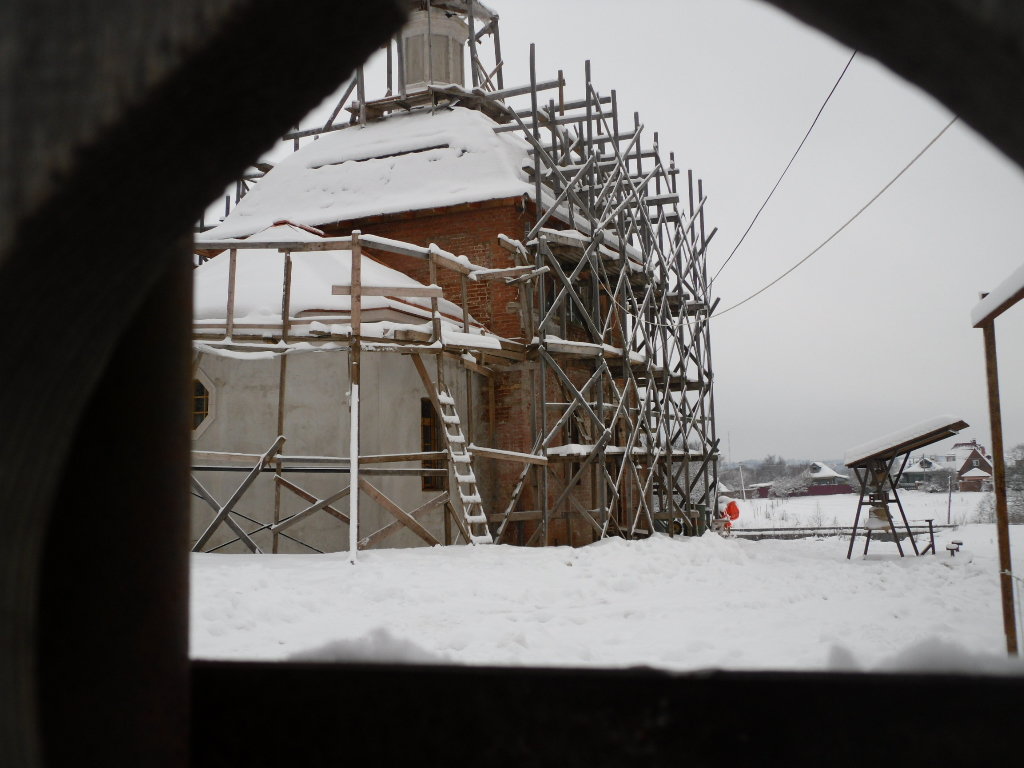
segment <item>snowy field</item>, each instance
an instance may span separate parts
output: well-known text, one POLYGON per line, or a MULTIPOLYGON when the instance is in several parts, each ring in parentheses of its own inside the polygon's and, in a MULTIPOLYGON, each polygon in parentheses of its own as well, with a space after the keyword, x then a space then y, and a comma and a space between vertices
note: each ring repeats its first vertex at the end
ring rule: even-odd
MULTIPOLYGON (((1024 672, 1024 667, 1006 662, 1000 610, 994 525, 969 524, 939 534, 939 556, 898 558, 894 543, 873 543, 869 557, 846 560, 846 538, 749 541, 710 534, 700 538, 656 537, 642 541, 608 540, 583 548, 448 547, 365 552, 353 567, 345 554, 277 556, 193 554, 191 652, 195 658, 375 660, 510 665, 621 667, 643 665, 666 669, 891 670, 901 669, 1024 672), (962 552, 952 559, 943 547, 952 538, 964 541, 962 552)), ((743 525, 810 525, 822 514, 826 525, 852 519, 855 496, 741 503, 743 525)), ((946 496, 907 493, 908 517, 945 522, 946 496)), ((982 494, 953 495, 953 520, 969 519, 982 494)), ((1012 527, 1015 572, 1024 573, 1024 526, 1012 527)))
MULTIPOLYGON (((768 499, 738 500, 741 510, 741 518, 735 523, 736 528, 759 528, 852 526, 856 512, 858 494, 843 494, 834 496, 811 496, 786 499, 768 499)), ((945 493, 929 493, 921 491, 899 491, 909 521, 913 524, 924 524, 928 518, 933 519, 935 525, 945 525, 948 518, 953 525, 972 521, 979 502, 990 494, 954 492, 950 497, 945 493)), ((895 522, 900 523, 897 509, 894 505, 891 509, 895 522)))

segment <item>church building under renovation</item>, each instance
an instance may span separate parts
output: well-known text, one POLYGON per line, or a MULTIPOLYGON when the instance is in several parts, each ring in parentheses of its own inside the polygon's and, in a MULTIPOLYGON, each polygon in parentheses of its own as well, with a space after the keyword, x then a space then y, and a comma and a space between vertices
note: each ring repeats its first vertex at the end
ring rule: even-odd
POLYGON ((615 92, 598 90, 587 63, 576 80, 561 72, 519 83, 505 83, 497 15, 478 1, 423 2, 386 50, 387 84, 366 83, 360 70, 324 126, 284 136, 293 152, 274 164, 261 164, 238 183, 233 206, 217 227, 199 226, 195 241, 193 539, 195 551, 323 552, 429 544, 583 545, 605 537, 697 533, 716 502, 718 445, 715 429, 709 318, 715 306, 708 292, 703 184, 681 170, 637 116, 618 114, 615 92))

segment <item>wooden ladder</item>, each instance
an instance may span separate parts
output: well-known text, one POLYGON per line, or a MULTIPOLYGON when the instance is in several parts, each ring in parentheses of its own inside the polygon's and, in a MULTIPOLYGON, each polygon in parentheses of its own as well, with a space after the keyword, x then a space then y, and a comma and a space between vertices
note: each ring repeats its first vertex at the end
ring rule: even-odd
POLYGON ((455 402, 451 395, 442 389, 437 392, 437 401, 441 408, 440 416, 442 423, 448 455, 454 474, 463 516, 472 544, 492 544, 493 540, 487 525, 487 518, 483 508, 472 461, 462 429, 460 417, 455 407, 455 402))

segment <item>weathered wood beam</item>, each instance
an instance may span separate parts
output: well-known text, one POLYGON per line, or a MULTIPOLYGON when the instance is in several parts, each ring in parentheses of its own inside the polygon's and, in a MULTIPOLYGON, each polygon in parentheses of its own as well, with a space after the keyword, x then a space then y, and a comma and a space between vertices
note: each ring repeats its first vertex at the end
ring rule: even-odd
POLYGON ((358 481, 360 490, 365 493, 394 516, 399 523, 412 531, 430 546, 440 545, 440 541, 435 537, 418 521, 385 494, 371 484, 364 478, 360 477, 358 481))
POLYGON ((243 258, 245 250, 275 250, 281 252, 296 252, 350 250, 351 246, 351 237, 333 237, 320 239, 313 241, 262 241, 254 239, 196 240, 194 246, 196 250, 209 251, 220 251, 232 249, 238 250, 243 258))
POLYGON ((270 526, 271 532, 278 533, 283 531, 316 512, 322 510, 326 511, 346 524, 350 523, 349 516, 333 508, 333 503, 347 497, 351 489, 347 487, 323 499, 319 499, 280 476, 276 476, 275 481, 278 486, 286 488, 310 503, 310 506, 270 526))
MULTIPOLYGON (((220 525, 227 518, 234 506, 249 487, 267 466, 270 460, 283 446, 286 439, 284 436, 278 436, 267 452, 262 455, 258 461, 249 471, 247 476, 230 497, 217 511, 214 518, 192 548, 192 552, 199 552, 220 525)), ((250 539, 245 545, 255 547, 250 539)), ((257 546, 254 551, 259 551, 257 546)), ((193 483, 198 482, 193 479, 193 483)))
POLYGON ((532 454, 487 448, 472 444, 468 446, 468 451, 475 457, 487 458, 511 462, 541 465, 548 464, 548 458, 542 455, 532 454))
MULTIPOLYGON (((368 286, 364 285, 359 287, 359 293, 364 296, 383 296, 401 298, 430 297, 443 298, 443 290, 437 286, 368 286)), ((332 295, 340 296, 353 294, 352 287, 345 285, 333 285, 332 290, 332 295)))
MULTIPOLYGON (((370 549, 380 544, 382 541, 406 526, 403 521, 395 520, 382 527, 375 532, 361 539, 358 545, 360 550, 370 549)), ((429 500, 419 507, 409 512, 408 515, 414 519, 448 502, 449 494, 445 492, 429 500)))
MULTIPOLYGON (((251 553, 259 553, 261 550, 244 530, 233 519, 229 513, 224 519, 225 524, 239 537, 235 540, 241 540, 251 553)), ((208 490, 203 486, 197 478, 191 477, 191 484, 196 494, 212 508, 216 512, 220 511, 221 506, 208 490)))

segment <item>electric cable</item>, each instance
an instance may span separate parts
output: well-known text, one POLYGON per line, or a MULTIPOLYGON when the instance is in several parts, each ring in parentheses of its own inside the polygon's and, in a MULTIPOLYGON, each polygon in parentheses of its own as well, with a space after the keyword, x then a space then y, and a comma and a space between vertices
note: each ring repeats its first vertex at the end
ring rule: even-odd
POLYGON ((709 291, 718 276, 733 257, 751 230, 777 189, 810 135, 822 114, 826 106, 842 80, 857 54, 857 50, 854 50, 835 83, 825 99, 801 141, 773 187, 759 208, 738 242, 729 255, 713 276, 708 286, 709 291))
POLYGON ((804 257, 785 272, 751 295, 734 305, 715 314, 714 317, 719 317, 741 306, 767 290, 779 282, 807 261, 843 231, 878 199, 911 167, 925 154, 958 119, 958 115, 952 118, 893 178, 852 216, 828 237, 804 257))

